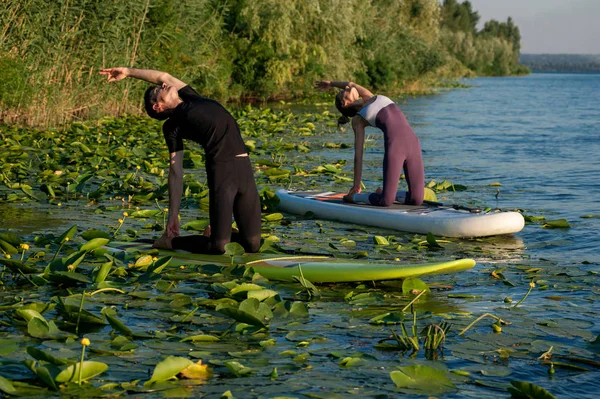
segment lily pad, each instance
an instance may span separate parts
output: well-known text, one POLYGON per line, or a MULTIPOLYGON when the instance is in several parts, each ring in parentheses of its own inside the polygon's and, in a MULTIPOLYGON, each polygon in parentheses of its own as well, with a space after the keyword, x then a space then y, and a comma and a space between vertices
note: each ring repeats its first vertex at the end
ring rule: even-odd
POLYGON ((451 392, 457 389, 448 377, 446 371, 423 365, 415 365, 410 366, 399 367, 399 370, 390 372, 391 378, 398 388, 408 389, 417 393, 421 394, 438 395, 451 392))
MULTIPOLYGON (((90 379, 104 372, 108 369, 108 365, 104 363, 100 362, 92 361, 84 361, 82 366, 81 379, 83 381, 90 379)), ((79 371, 81 363, 77 362, 76 364, 70 366, 61 372, 56 376, 55 381, 61 383, 79 381, 79 371)))

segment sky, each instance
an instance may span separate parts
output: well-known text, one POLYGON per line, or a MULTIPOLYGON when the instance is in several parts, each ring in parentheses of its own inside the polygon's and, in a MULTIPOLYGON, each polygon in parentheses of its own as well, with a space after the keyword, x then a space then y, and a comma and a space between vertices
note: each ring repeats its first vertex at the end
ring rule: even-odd
POLYGON ((522 38, 521 45, 521 53, 578 54, 600 54, 600 0, 470 0, 474 10, 481 16, 479 29, 483 26, 483 22, 493 19, 505 22, 510 15, 520 30, 522 38))

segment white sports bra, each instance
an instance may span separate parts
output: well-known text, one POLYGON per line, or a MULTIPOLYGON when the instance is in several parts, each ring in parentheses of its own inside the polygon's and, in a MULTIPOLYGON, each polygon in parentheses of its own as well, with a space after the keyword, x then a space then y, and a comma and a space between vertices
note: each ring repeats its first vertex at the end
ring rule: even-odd
POLYGON ((380 110, 394 102, 391 99, 385 96, 381 95, 377 95, 375 100, 371 103, 362 108, 358 113, 362 117, 372 126, 375 127, 376 125, 376 117, 380 110))

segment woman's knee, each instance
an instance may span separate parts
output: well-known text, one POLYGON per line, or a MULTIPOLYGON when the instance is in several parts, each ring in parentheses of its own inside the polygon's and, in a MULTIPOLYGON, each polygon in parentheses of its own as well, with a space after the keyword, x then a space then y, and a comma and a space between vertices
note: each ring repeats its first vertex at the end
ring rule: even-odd
POLYGON ((254 238, 247 241, 244 246, 246 252, 249 253, 255 253, 259 251, 260 250, 261 242, 260 244, 260 239, 259 237, 255 239, 254 238))
POLYGON ((421 191, 417 193, 414 193, 410 192, 407 196, 407 201, 405 202, 409 205, 420 205, 423 203, 424 197, 424 193, 425 192, 421 191))

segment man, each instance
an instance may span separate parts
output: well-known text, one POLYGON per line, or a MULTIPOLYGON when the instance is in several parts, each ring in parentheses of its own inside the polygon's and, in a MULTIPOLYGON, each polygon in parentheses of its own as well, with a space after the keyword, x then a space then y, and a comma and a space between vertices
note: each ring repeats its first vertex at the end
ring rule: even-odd
POLYGON ((166 230, 161 238, 154 243, 156 248, 181 249, 196 253, 224 253, 224 246, 231 241, 239 242, 247 252, 258 252, 260 245, 261 219, 260 202, 248 153, 235 118, 218 102, 202 97, 187 84, 165 72, 149 70, 118 67, 103 69, 99 73, 107 76, 107 82, 119 81, 127 77, 143 80, 154 84, 146 90, 144 98, 146 111, 150 117, 166 121, 163 125, 163 132, 170 154, 170 163, 168 179, 169 213, 166 230), (209 191, 210 236, 202 235, 180 237, 178 216, 183 189, 183 139, 192 140, 202 145, 206 155, 206 168, 209 191), (240 233, 232 236, 232 213, 240 233))

